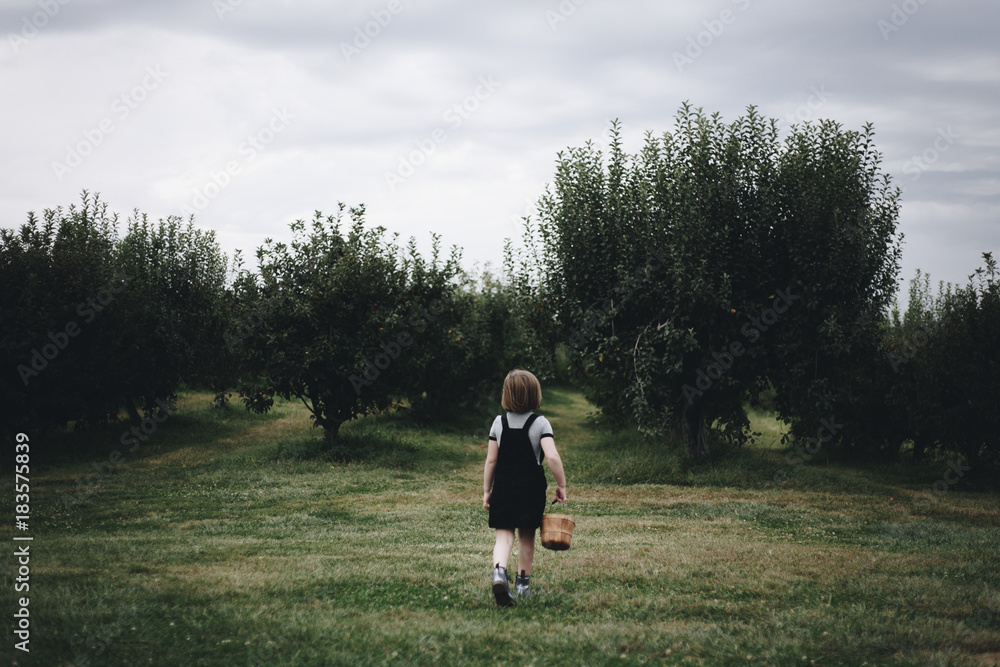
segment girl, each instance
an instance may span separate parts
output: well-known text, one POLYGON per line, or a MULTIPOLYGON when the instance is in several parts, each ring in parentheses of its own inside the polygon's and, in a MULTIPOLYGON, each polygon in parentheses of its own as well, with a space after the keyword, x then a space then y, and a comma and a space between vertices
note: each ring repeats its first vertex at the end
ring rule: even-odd
POLYGON ((518 570, 515 585, 515 594, 527 597, 529 593, 529 578, 533 559, 535 532, 540 526, 546 503, 547 482, 540 462, 545 459, 557 483, 556 502, 566 502, 566 483, 562 462, 556 449, 550 424, 546 418, 532 412, 540 406, 542 394, 539 382, 533 374, 516 368, 505 377, 501 405, 508 412, 496 418, 491 429, 484 478, 483 507, 489 511, 489 526, 496 529, 496 540, 493 553, 494 570, 492 587, 498 606, 511 606, 515 603, 508 584, 507 565, 516 529, 519 537, 518 570))

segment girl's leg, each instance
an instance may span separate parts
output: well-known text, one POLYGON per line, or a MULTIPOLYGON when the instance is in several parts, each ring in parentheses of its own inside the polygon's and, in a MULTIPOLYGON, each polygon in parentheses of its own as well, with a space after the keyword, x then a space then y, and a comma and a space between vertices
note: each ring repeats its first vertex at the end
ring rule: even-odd
POLYGON ((496 540, 493 553, 493 566, 499 565, 506 570, 514 539, 514 530, 496 529, 496 540))
POLYGON ((518 547, 518 574, 523 573, 530 576, 535 546, 535 529, 528 531, 518 529, 519 546, 518 547))

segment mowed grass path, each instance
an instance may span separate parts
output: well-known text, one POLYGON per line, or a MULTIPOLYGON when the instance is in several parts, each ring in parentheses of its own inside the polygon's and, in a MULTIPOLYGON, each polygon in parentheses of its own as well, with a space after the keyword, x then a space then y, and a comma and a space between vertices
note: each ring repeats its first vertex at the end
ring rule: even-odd
MULTIPOLYGON (((188 665, 547 664, 992 665, 1000 661, 1000 502, 995 494, 964 493, 959 484, 932 502, 921 501, 918 487, 882 470, 866 473, 829 466, 792 470, 789 483, 779 488, 767 483, 784 464, 776 447, 746 448, 714 464, 691 468, 661 447, 595 428, 586 418, 591 407, 573 390, 547 389, 541 412, 550 418, 568 474, 569 510, 578 520, 570 552, 536 551, 532 597, 513 609, 495 609, 488 585, 493 538, 481 505, 484 442, 473 434, 490 420, 488 409, 446 427, 421 428, 398 416, 371 417, 346 426, 346 449, 318 456, 319 438, 302 406, 281 401, 266 417, 209 408, 209 394, 184 393, 174 414, 110 476, 98 477, 75 508, 60 500, 105 457, 43 459, 46 443, 32 442, 32 495, 31 654, 9 649, 15 665, 188 665)), ((105 452, 117 448, 121 427, 96 438, 105 452)), ((12 599, 14 562, 9 558, 2 585, 12 599)), ((3 615, 8 648, 14 643, 10 613, 3 615)), ((13 507, 9 488, 3 488, 3 507, 13 507)))

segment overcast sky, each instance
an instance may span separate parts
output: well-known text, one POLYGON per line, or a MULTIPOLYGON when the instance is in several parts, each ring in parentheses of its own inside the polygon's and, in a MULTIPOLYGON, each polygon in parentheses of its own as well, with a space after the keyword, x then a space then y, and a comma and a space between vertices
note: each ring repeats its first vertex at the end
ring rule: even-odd
POLYGON ((500 261, 505 237, 520 238, 520 223, 553 175, 557 151, 592 139, 605 145, 611 119, 622 120, 627 150, 639 148, 646 130, 667 131, 682 100, 733 121, 750 105, 783 122, 831 118, 853 131, 872 121, 884 168, 903 189, 904 279, 920 267, 937 280, 961 282, 979 265, 981 251, 1000 251, 1000 117, 1000 3, 984 0, 844 0, 820 2, 781 0, 721 0, 693 3, 616 0, 461 2, 455 0, 5 0, 0 8, 3 150, 0 165, 0 225, 17 228, 29 212, 74 203, 83 189, 99 192, 110 207, 127 215, 135 207, 155 218, 195 212, 197 226, 213 229, 227 254, 240 247, 249 258, 266 237, 288 238, 288 222, 345 204, 367 206, 367 220, 428 245, 431 229, 464 250, 465 264, 500 261))

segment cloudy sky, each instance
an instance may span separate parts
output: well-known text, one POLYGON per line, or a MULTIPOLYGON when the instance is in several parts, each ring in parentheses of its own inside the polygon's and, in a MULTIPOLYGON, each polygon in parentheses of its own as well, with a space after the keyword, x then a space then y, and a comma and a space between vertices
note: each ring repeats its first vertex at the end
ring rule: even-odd
POLYGON ((854 130, 872 121, 885 169, 904 190, 900 229, 905 233, 903 278, 922 268, 937 279, 964 283, 986 249, 1000 254, 1000 117, 1000 3, 983 0, 899 0, 655 2, 651 0, 512 0, 488 3, 438 0, 5 0, 0 8, 0 79, 3 83, 0 225, 15 228, 32 211, 78 202, 81 190, 99 191, 112 208, 126 215, 135 207, 155 218, 195 213, 198 226, 215 229, 224 251, 242 248, 249 258, 266 237, 287 238, 287 223, 344 204, 367 206, 367 220, 428 245, 430 230, 464 249, 465 264, 500 261, 505 237, 520 237, 520 223, 553 175, 557 151, 591 140, 605 144, 611 119, 621 119, 628 151, 638 148, 646 130, 667 131, 682 100, 733 121, 751 104, 783 123, 829 117, 854 130))

